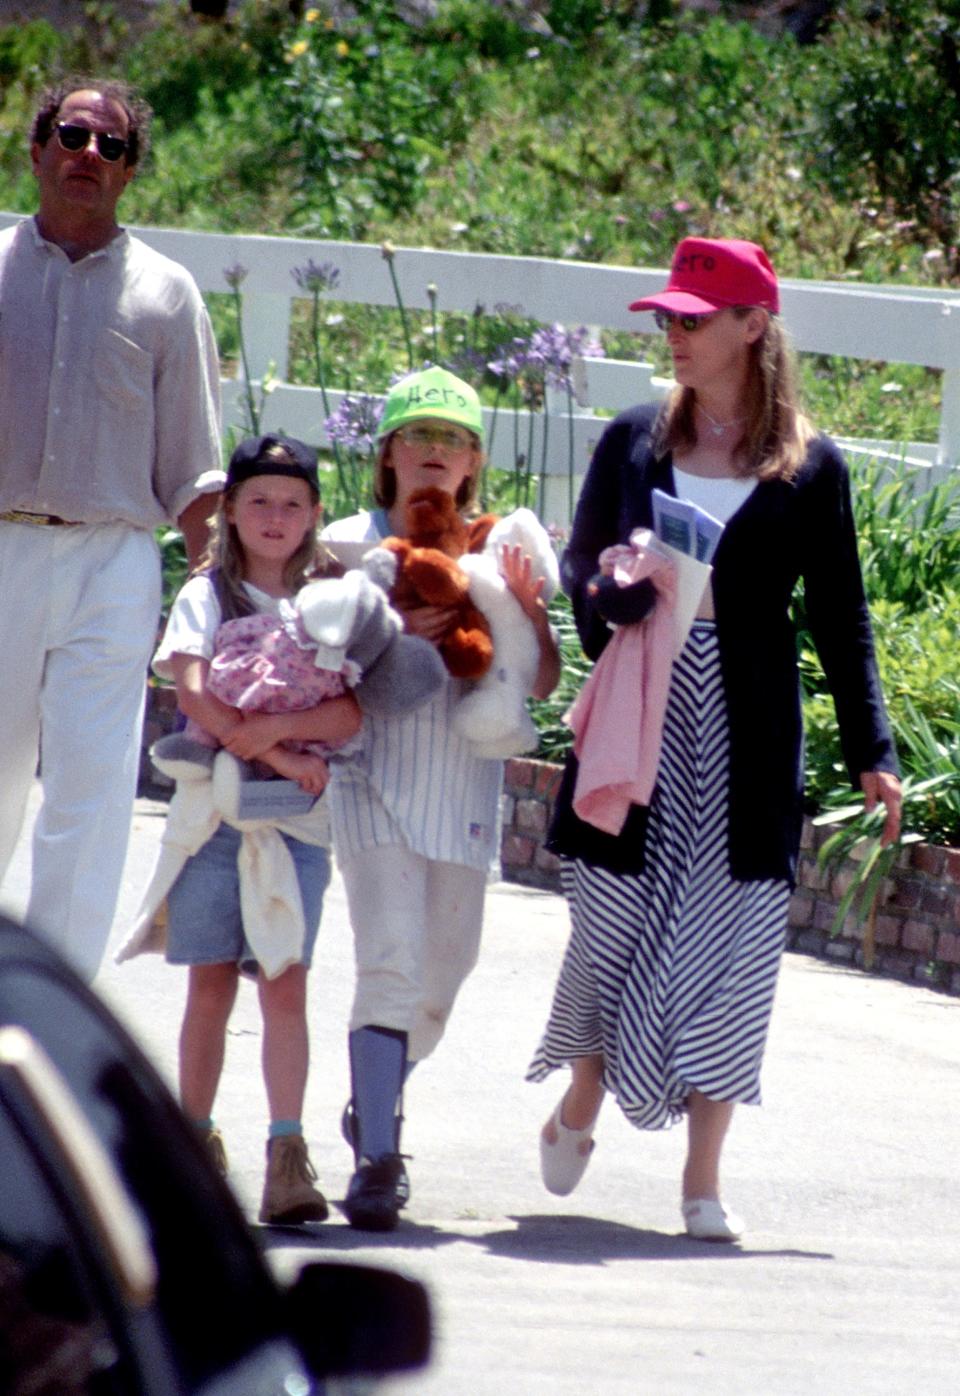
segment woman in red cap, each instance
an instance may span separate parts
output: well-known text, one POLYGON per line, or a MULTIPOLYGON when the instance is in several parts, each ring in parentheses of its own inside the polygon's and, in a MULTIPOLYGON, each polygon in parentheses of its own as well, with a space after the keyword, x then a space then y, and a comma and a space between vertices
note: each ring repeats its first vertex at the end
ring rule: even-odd
POLYGON ((615 628, 643 623, 657 602, 650 578, 625 585, 600 571, 600 554, 653 524, 653 490, 691 501, 724 524, 696 621, 671 671, 656 780, 649 804, 631 804, 619 835, 602 831, 574 813, 578 761, 569 759, 548 844, 560 856, 573 929, 544 1037, 528 1074, 535 1081, 569 1062, 572 1082, 540 1135, 542 1172, 548 1190, 564 1196, 578 1184, 592 1153, 594 1126, 607 1090, 634 1126, 659 1129, 687 1116, 688 1146, 682 1186, 682 1214, 688 1235, 717 1242, 738 1240, 744 1224, 720 1202, 719 1158, 736 1103, 760 1103, 759 1075, 783 943, 801 829, 803 764, 800 696, 790 604, 798 579, 803 585, 807 618, 836 706, 846 764, 868 807, 884 803, 886 842, 899 835, 900 791, 895 750, 884 710, 857 553, 847 469, 836 446, 812 427, 797 405, 790 355, 780 323, 777 278, 763 248, 746 241, 687 238, 677 245, 667 288, 630 306, 654 312, 672 351, 676 387, 664 404, 630 409, 610 423, 594 452, 561 568, 586 654, 597 660, 615 628))

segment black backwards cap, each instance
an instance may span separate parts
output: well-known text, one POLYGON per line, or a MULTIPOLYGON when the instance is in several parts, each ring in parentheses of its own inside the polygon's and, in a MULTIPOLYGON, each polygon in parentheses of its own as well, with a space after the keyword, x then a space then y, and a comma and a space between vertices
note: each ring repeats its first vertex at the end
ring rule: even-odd
POLYGON ((231 488, 254 476, 263 475, 281 476, 304 480, 319 497, 320 492, 316 451, 299 440, 278 434, 243 439, 232 453, 227 471, 226 488, 231 488))

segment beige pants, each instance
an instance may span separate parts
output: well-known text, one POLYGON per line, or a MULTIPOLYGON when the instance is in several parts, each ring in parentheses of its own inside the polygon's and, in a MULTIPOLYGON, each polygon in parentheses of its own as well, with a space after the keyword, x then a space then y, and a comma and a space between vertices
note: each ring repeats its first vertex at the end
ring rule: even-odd
POLYGON ((442 1036, 459 989, 477 961, 482 926, 486 873, 463 865, 430 860, 400 845, 370 848, 341 865, 354 935, 357 977, 350 1029, 375 1025, 408 1032, 408 1060, 416 1061, 428 1056, 442 1036))

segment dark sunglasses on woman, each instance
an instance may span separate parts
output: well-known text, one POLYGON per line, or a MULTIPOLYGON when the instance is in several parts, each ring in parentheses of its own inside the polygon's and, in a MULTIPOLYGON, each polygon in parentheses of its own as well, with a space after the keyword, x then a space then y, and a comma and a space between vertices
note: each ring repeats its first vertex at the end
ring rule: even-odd
POLYGON ((95 137, 98 154, 105 161, 114 163, 128 153, 129 143, 125 138, 99 131, 95 132, 90 128, 78 123, 61 122, 56 125, 56 134, 59 145, 64 151, 75 153, 88 148, 91 136, 95 137))
POLYGON ((691 333, 696 331, 708 322, 716 312, 709 312, 701 314, 677 314, 657 309, 654 313, 654 319, 659 330, 667 332, 675 322, 683 332, 691 333))

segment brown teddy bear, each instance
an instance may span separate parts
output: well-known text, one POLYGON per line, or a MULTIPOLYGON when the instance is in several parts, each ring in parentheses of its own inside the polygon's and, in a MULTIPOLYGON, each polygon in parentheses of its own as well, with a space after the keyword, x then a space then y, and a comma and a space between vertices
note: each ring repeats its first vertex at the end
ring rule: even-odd
POLYGON ((437 647, 451 677, 475 680, 487 673, 493 656, 490 626, 469 597, 470 580, 457 561, 463 554, 481 551, 497 517, 487 514, 467 524, 460 516, 452 495, 434 487, 427 487, 412 493, 405 510, 407 537, 390 537, 364 558, 364 568, 372 579, 388 590, 392 603, 400 610, 426 605, 455 609, 456 615, 437 647))

